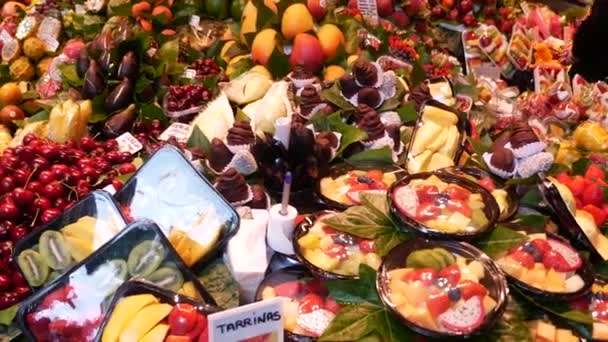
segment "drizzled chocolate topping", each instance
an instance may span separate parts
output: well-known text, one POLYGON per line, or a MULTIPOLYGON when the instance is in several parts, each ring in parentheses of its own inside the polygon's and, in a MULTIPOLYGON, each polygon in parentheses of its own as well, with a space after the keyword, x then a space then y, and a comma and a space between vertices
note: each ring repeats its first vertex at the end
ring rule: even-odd
POLYGON ((258 184, 254 184, 250 186, 253 194, 253 199, 249 202, 246 204, 253 209, 266 209, 268 204, 264 187, 258 184))
POLYGON ((512 151, 508 149, 504 148, 497 148, 493 153, 490 162, 495 168, 508 172, 513 172, 515 168, 515 161, 514 163, 515 158, 512 151))
POLYGON ((300 108, 301 114, 305 116, 309 116, 312 112, 315 107, 316 107, 323 102, 317 91, 315 87, 311 86, 307 86, 302 89, 300 96, 300 108))
POLYGON ((355 113, 355 118, 358 124, 359 123, 367 113, 377 113, 375 109, 364 103, 360 103, 357 107, 355 113))
POLYGON ((214 138, 211 143, 209 159, 209 163, 212 169, 219 172, 225 168, 230 162, 232 160, 233 154, 226 146, 223 141, 217 138, 214 138))
POLYGON ((359 90, 358 95, 358 102, 366 104, 372 108, 376 108, 380 106, 382 100, 380 92, 376 89, 367 87, 369 88, 363 88, 359 90))
POLYGON ((400 125, 390 125, 386 127, 386 130, 390 138, 393 140, 394 146, 393 150, 395 151, 399 151, 401 143, 401 140, 400 125))
POLYGON ((303 124, 299 122, 293 122, 291 127, 291 131, 289 149, 289 153, 294 156, 307 156, 312 154, 314 149, 315 141, 314 135, 312 131, 303 124))
POLYGON ((255 136, 252 130, 250 123, 247 121, 236 121, 233 125, 228 131, 227 140, 228 144, 232 146, 239 145, 249 145, 255 143, 255 136))
POLYGON ((358 84, 362 86, 367 87, 376 85, 379 77, 378 73, 378 69, 375 65, 370 62, 366 61, 362 59, 358 59, 353 66, 353 75, 358 84))
POLYGON ((530 126, 526 124, 521 124, 516 126, 513 130, 511 134, 510 140, 512 148, 516 149, 524 146, 528 144, 534 143, 539 141, 538 137, 530 126))
POLYGON ((358 124, 359 128, 360 128, 366 132, 368 136, 366 141, 371 141, 379 139, 384 136, 385 128, 384 124, 381 121, 379 116, 377 112, 373 111, 369 111, 362 117, 358 124))
POLYGON ((306 66, 299 64, 297 64, 294 68, 292 73, 289 78, 301 80, 310 79, 315 77, 314 73, 309 70, 306 66))
POLYGON ((358 93, 359 87, 356 83, 353 76, 349 75, 347 75, 339 79, 340 87, 342 93, 345 97, 350 99, 352 97, 358 93))
POLYGON ((423 103, 427 100, 432 98, 429 87, 426 83, 422 83, 412 88, 409 94, 409 100, 414 101, 416 110, 419 111, 423 103))
POLYGON ((244 177, 240 174, 233 168, 230 168, 227 170, 216 179, 215 187, 225 199, 231 203, 235 203, 247 199, 248 195, 249 195, 248 191, 249 189, 244 177))

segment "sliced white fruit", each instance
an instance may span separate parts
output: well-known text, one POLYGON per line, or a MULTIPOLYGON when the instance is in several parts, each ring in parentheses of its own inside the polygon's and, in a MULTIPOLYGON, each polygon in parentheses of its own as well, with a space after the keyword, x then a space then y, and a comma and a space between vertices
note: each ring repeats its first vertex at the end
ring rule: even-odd
POLYGON ((429 145, 431 145, 439 136, 442 132, 442 126, 438 124, 433 121, 423 122, 423 125, 419 127, 414 137, 414 141, 410 152, 412 156, 417 156, 425 151, 429 145))

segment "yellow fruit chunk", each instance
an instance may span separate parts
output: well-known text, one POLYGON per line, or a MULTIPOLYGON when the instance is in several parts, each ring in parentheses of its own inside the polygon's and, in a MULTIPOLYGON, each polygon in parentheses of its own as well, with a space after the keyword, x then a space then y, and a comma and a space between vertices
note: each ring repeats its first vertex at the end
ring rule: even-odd
POLYGON ((325 69, 324 76, 324 80, 329 81, 334 81, 344 76, 346 72, 341 66, 335 65, 330 65, 325 69))
POLYGON ((277 38, 278 34, 276 30, 270 29, 264 29, 256 35, 253 41, 251 49, 251 56, 253 61, 258 64, 265 65, 267 64, 270 57, 275 48, 278 44, 277 38))
POLYGON ((419 127, 414 137, 414 141, 412 145, 411 153, 413 156, 417 156, 426 150, 429 145, 436 141, 439 136, 442 132, 443 127, 439 124, 434 121, 426 121, 423 125, 419 127))
POLYGON ((191 281, 187 282, 185 282, 182 287, 178 292, 179 293, 186 296, 196 299, 202 299, 202 298, 200 294, 196 289, 191 281))
POLYGON ((580 125, 576 128, 573 134, 574 140, 576 145, 590 151, 604 151, 608 149, 608 131, 604 128, 598 123, 590 121, 586 121, 580 125))
POLYGON ((148 332, 161 321, 166 317, 167 317, 172 309, 172 305, 158 303, 156 304, 152 304, 145 307, 136 313, 135 317, 129 322, 127 326, 120 335, 119 342, 137 342, 148 332))
POLYGON ((121 333, 125 327, 141 309, 152 304, 158 303, 158 299, 150 294, 144 294, 140 295, 136 295, 123 298, 116 306, 104 330, 101 342, 117 342, 121 333))
POLYGON ((436 107, 430 106, 425 106, 422 117, 423 122, 431 121, 435 123, 446 127, 452 125, 456 125, 458 122, 458 117, 453 113, 436 107))
POLYGON ((167 334, 169 329, 169 325, 167 324, 158 324, 158 325, 148 332, 140 341, 141 342, 163 342, 167 334))
POLYGON ((64 236, 64 239, 68 247, 70 254, 76 262, 80 262, 88 256, 94 252, 93 247, 90 241, 86 241, 75 237, 69 236, 64 236))
POLYGON ((317 32, 317 36, 321 45, 322 50, 324 55, 326 59, 330 60, 337 55, 341 47, 343 47, 345 42, 345 38, 342 32, 336 25, 332 24, 326 24, 321 26, 317 32))
POLYGON ((314 26, 314 22, 312 16, 305 4, 297 3, 288 7, 283 14, 281 25, 281 31, 284 37, 289 40, 293 39, 297 34, 306 32, 312 30, 314 26))
POLYGON ((439 153, 435 153, 432 157, 427 168, 423 171, 432 171, 451 166, 455 165, 453 159, 443 154, 439 153))

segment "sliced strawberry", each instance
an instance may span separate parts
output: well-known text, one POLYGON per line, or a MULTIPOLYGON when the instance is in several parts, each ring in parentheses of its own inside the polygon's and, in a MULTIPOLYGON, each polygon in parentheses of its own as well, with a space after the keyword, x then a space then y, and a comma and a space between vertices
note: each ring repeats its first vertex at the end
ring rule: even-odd
POLYGON ((452 211, 461 213, 463 215, 469 218, 472 217, 472 211, 466 202, 462 200, 452 199, 447 202, 447 208, 452 211))
POLYGON ((605 302, 600 302, 596 304, 593 310, 594 317, 598 318, 596 319, 607 320, 608 318, 608 302, 603 301, 605 302))
POLYGON ((589 205, 589 204, 593 205, 597 207, 601 207, 604 202, 604 192, 598 183, 593 183, 586 187, 582 195, 582 201, 584 205, 589 205))
POLYGON ((429 312, 433 318, 435 318, 444 312, 449 309, 451 303, 449 297, 445 292, 442 291, 437 293, 430 295, 426 301, 426 305, 429 312))
POLYGON ((556 178, 558 182, 564 185, 567 185, 571 180, 569 175, 567 175, 569 174, 564 172, 559 174, 554 178, 556 178))
POLYGON ((573 198, 575 199, 575 205, 577 209, 579 209, 583 207, 584 205, 582 201, 577 197, 573 198))
POLYGON ((423 185, 416 188, 416 193, 418 197, 418 201, 421 202, 434 202, 435 198, 439 195, 439 191, 436 185, 423 185))
POLYGON ((308 313, 324 308, 325 303, 323 299, 319 295, 310 293, 304 296, 301 300, 299 306, 299 311, 302 315, 308 313))
POLYGON ((342 308, 343 307, 332 298, 327 297, 325 301, 325 309, 334 313, 335 314, 337 314, 342 308))
POLYGON ((437 218, 441 213, 441 209, 433 202, 422 202, 424 203, 420 203, 417 209, 416 215, 416 219, 423 221, 425 221, 437 218))
POLYGON ((302 290, 302 286, 301 282, 296 280, 297 281, 291 281, 280 284, 274 287, 275 292, 277 296, 285 297, 290 298, 296 298, 298 295, 302 290))
POLYGON ((606 176, 603 170, 598 165, 594 164, 590 164, 585 173, 585 178, 593 180, 597 180, 601 179, 601 180, 605 179, 606 176))
POLYGON ((608 204, 604 204, 602 207, 602 209, 608 217, 608 204))
POLYGON ((371 184, 371 188, 375 190, 387 190, 388 188, 388 186, 383 182, 375 182, 371 184))
POLYGON ((566 184, 565 185, 569 187, 569 188, 573 194, 573 195, 577 197, 581 195, 585 189, 585 185, 584 178, 581 176, 577 175, 572 178, 570 183, 566 184))
POLYGON ((437 277, 438 273, 435 269, 429 268, 422 268, 413 270, 405 275, 404 280, 407 281, 421 281, 423 285, 428 285, 432 284, 437 277))
POLYGON ((459 284, 458 283, 460 279, 461 275, 461 274, 459 266, 455 264, 453 264, 443 269, 438 273, 438 277, 442 277, 446 278, 451 285, 459 284))
POLYGON ((516 261, 521 265, 526 268, 531 269, 534 267, 534 262, 535 264, 534 258, 531 254, 526 252, 522 250, 519 250, 509 255, 509 257, 516 261))
POLYGON ((449 185, 446 189, 445 191, 449 196, 452 199, 457 199, 467 201, 471 194, 471 192, 459 186, 455 185, 449 185))
POLYGON ((348 256, 348 252, 345 246, 338 244, 335 244, 335 243, 323 249, 323 252, 328 256, 342 260, 346 259, 348 256))
POLYGON ((480 296, 482 299, 487 293, 487 289, 480 284, 473 281, 466 279, 468 280, 463 280, 456 286, 460 289, 462 298, 465 300, 475 296, 480 296))
POLYGON ((327 234, 329 235, 333 235, 337 234, 337 231, 332 228, 331 227, 327 225, 323 225, 321 229, 327 234))
POLYGON ((361 183, 357 183, 359 184, 351 185, 349 192, 354 192, 358 191, 369 190, 370 188, 369 184, 361 183))
POLYGON ((491 178, 487 177, 485 178, 483 178, 478 181, 479 185, 480 185, 490 192, 495 190, 496 188, 494 181, 491 178))
POLYGON ((367 177, 371 178, 372 179, 376 182, 382 182, 384 178, 384 172, 380 170, 371 170, 367 171, 367 177))
POLYGON ((603 225, 606 220, 606 212, 598 207, 594 205, 590 204, 586 204, 582 209, 592 215, 597 226, 599 227, 603 225))
POLYGON ((538 252, 542 255, 546 253, 551 250, 551 247, 547 241, 548 240, 542 239, 535 239, 530 242, 538 252))
POLYGON ((369 240, 363 239, 359 241, 359 244, 358 244, 361 251, 361 252, 365 254, 372 253, 375 251, 375 245, 374 240, 369 240))
POLYGON ((551 250, 543 256, 543 263, 545 267, 554 269, 559 272, 568 272, 570 268, 567 262, 563 256, 557 252, 553 250, 551 250))

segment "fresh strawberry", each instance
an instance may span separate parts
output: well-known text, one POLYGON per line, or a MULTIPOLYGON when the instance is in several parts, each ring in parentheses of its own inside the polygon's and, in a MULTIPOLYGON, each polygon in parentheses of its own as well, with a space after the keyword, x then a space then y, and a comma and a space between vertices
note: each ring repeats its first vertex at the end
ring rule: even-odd
POLYGON ((479 296, 483 298, 487 293, 487 289, 479 283, 474 282, 470 280, 463 280, 456 286, 460 289, 463 300, 466 300, 474 296, 479 296))
POLYGON ((193 341, 194 340, 202 333, 206 330, 208 326, 208 322, 207 317, 199 313, 196 325, 193 330, 187 333, 186 336, 191 337, 189 338, 193 341))
POLYGON ((573 198, 575 199, 575 205, 577 209, 579 209, 583 207, 584 206, 582 201, 577 197, 573 198))
POLYGON ((432 284, 437 277, 438 273, 435 269, 429 268, 422 268, 413 270, 406 274, 403 280, 408 281, 421 281, 424 285, 428 285, 432 284))
POLYGON ((280 296, 290 298, 296 298, 298 295, 302 290, 302 286, 301 282, 297 281, 291 281, 280 284, 274 287, 275 292, 277 296, 280 296))
POLYGON ((439 191, 436 185, 423 185, 416 188, 416 193, 418 197, 419 202, 433 202, 438 195, 439 195, 439 191))
POLYGON ((348 191, 360 191, 369 190, 370 188, 369 184, 362 183, 358 183, 350 186, 350 190, 348 191))
POLYGON ((594 205, 590 204, 586 205, 581 209, 592 215, 596 224, 598 227, 603 225, 606 220, 607 215, 605 211, 594 205))
POLYGON ((509 255, 512 259, 516 261, 524 267, 531 269, 534 267, 534 262, 535 264, 534 258, 531 254, 526 252, 522 250, 520 250, 509 255))
POLYGON ((585 173, 585 178, 593 180, 597 180, 601 179, 601 180, 605 179, 606 176, 604 172, 600 167, 595 164, 590 164, 585 173))
POLYGON ((324 308, 325 303, 323 299, 319 295, 310 293, 306 295, 301 299, 299 307, 299 312, 302 314, 310 313, 316 310, 324 308))
POLYGON ((377 182, 382 182, 384 177, 384 173, 380 170, 369 170, 367 173, 367 177, 371 178, 372 179, 377 182))
POLYGON ((467 201, 471 194, 471 192, 459 186, 455 185, 449 185, 446 189, 445 191, 449 196, 452 199, 457 199, 467 201))
POLYGON ((342 260, 346 259, 348 257, 348 253, 346 247, 342 245, 335 243, 323 249, 323 252, 328 256, 342 260))
POLYGON ((327 234, 329 235, 333 235, 337 234, 337 231, 332 228, 331 227, 327 225, 323 225, 321 229, 327 234))
POLYGON ((566 260, 562 255, 552 249, 551 251, 547 252, 543 257, 543 261, 544 266, 548 268, 552 268, 559 272, 567 272, 571 269, 566 260))
POLYGON ((456 285, 459 281, 461 276, 459 266, 455 264, 454 264, 445 268, 438 273, 438 277, 442 277, 446 278, 451 285, 456 285))
POLYGON ((45 317, 43 318, 36 318, 37 312, 33 312, 26 315, 27 324, 30 330, 34 335, 37 341, 48 341, 49 339, 48 333, 49 335, 48 327, 50 323, 50 319, 45 317))
POLYGON ((571 182, 570 176, 565 172, 559 174, 554 178, 556 178, 558 182, 564 185, 566 185, 571 182))
POLYGON ((469 218, 472 216, 472 211, 466 202, 459 200, 452 199, 447 202, 447 206, 449 210, 456 212, 458 212, 465 216, 469 218))
POLYGON ((487 177, 479 180, 478 183, 487 190, 491 192, 491 191, 495 190, 496 187, 494 182, 491 178, 487 177))
POLYGON ((209 329, 205 329, 201 335, 199 337, 197 341, 198 342, 208 342, 209 340, 209 329))
POLYGON ((602 207, 604 200, 604 192, 598 183, 593 183, 586 187, 582 195, 582 200, 583 204, 587 205, 591 204, 597 207, 602 207))
POLYGON ((334 313, 335 314, 336 314, 342 309, 341 305, 337 303, 334 299, 328 297, 325 301, 325 309, 334 313))
POLYGON ((548 240, 542 239, 535 239, 530 242, 538 252, 542 255, 551 250, 551 247, 547 241, 548 240))
POLYGON ((570 183, 566 184, 573 194, 576 197, 580 196, 583 192, 585 187, 584 177, 577 175, 572 178, 570 183))
POLYGON ((383 182, 376 182, 375 180, 375 182, 371 184, 371 189, 376 190, 387 190, 388 188, 388 186, 383 182))
POLYGON ((424 203, 420 203, 417 209, 416 216, 417 219, 423 221, 434 219, 441 214, 441 209, 433 202, 422 202, 424 203))
POLYGON ((608 204, 604 204, 602 207, 602 209, 605 213, 607 216, 608 218, 608 204))
POLYGON ((372 253, 375 251, 375 247, 374 240, 369 240, 363 239, 359 241, 359 244, 358 244, 361 251, 361 252, 365 254, 372 253))
POLYGON ((433 318, 435 318, 444 312, 449 309, 451 303, 449 297, 445 292, 442 291, 437 293, 430 295, 426 301, 426 305, 429 312, 433 318))
POLYGON ((598 319, 604 320, 608 319, 608 302, 603 301, 605 302, 601 302, 597 303, 593 311, 594 311, 594 316, 598 319))

